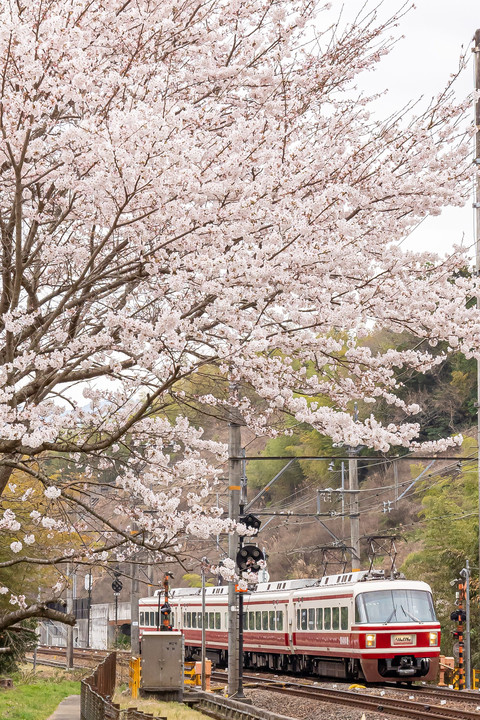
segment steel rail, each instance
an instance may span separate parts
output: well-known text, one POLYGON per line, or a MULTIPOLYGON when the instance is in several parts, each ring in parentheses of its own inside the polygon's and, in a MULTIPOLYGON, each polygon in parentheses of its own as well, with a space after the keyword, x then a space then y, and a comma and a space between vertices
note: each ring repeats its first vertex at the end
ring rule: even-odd
MULTIPOLYGON (((444 687, 421 685, 413 685, 406 687, 398 686, 392 683, 385 682, 385 684, 373 683, 369 683, 364 687, 367 692, 374 688, 378 688, 409 696, 416 694, 429 697, 438 700, 447 699, 453 702, 473 703, 480 707, 480 691, 476 690, 457 690, 444 687)), ((261 679, 263 683, 281 683, 287 685, 297 682, 290 676, 280 676, 275 679, 266 677, 261 679)), ((251 683, 258 684, 260 680, 259 674, 244 674, 245 679, 251 683)), ((212 675, 212 679, 222 681, 222 673, 215 671, 212 675)), ((344 681, 337 679, 331 682, 347 685, 351 685, 353 681, 344 681)), ((297 678, 300 685, 310 678, 297 678)), ((319 680, 328 682, 327 678, 319 680)), ((362 684, 361 679, 357 682, 362 684)))
POLYGON ((268 690, 282 694, 310 699, 316 701, 348 705, 371 711, 397 715, 415 720, 478 720, 479 716, 478 710, 474 712, 462 709, 455 709, 397 698, 381 697, 355 692, 312 687, 313 686, 284 685, 269 683, 268 690))

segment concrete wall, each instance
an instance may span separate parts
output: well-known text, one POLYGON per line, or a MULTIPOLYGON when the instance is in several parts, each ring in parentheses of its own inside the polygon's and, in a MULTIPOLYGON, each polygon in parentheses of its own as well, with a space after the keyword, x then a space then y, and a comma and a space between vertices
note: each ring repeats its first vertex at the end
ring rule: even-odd
MULTIPOLYGON (((114 646, 115 638, 115 603, 101 603, 99 604, 92 604, 90 612, 90 647, 97 649, 108 649, 114 646)), ((66 626, 60 623, 49 621, 44 621, 39 625, 40 644, 62 647, 66 647, 66 626)), ((78 619, 74 629, 74 647, 87 647, 87 637, 88 619, 78 619)), ((130 602, 119 602, 117 612, 117 622, 120 632, 120 625, 130 624, 130 602)))

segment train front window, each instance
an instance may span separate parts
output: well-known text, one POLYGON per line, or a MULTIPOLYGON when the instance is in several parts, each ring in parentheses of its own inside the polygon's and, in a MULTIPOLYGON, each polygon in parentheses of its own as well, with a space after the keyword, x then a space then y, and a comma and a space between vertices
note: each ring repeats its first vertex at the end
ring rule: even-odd
POLYGON ((428 591, 401 589, 365 592, 356 596, 355 615, 355 622, 360 623, 396 623, 431 622, 436 620, 431 594, 428 591))

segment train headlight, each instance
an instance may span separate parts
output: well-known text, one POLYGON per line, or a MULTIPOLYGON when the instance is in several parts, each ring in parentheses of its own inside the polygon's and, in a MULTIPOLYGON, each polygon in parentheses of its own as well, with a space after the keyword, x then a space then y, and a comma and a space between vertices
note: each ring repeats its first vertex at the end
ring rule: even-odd
POLYGON ((437 646, 438 644, 438 632, 430 632, 429 635, 429 645, 432 646, 437 646))
POLYGON ((366 637, 366 647, 368 648, 372 648, 376 647, 376 634, 367 634, 366 637))

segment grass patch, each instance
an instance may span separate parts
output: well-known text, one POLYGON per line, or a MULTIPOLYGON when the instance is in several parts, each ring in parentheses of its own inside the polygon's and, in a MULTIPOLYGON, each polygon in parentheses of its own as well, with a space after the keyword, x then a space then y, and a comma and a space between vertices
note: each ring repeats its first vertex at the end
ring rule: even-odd
POLYGON ((117 691, 114 697, 114 702, 120 704, 122 709, 133 707, 143 712, 152 714, 155 716, 165 716, 170 720, 204 720, 207 716, 180 703, 168 702, 162 702, 145 698, 139 698, 134 700, 117 691))
POLYGON ((54 711, 60 702, 67 696, 80 693, 80 684, 78 680, 72 679, 68 674, 58 670, 43 678, 39 673, 35 674, 31 670, 14 674, 12 678, 14 682, 14 688, 0 691, 0 719, 5 720, 46 720, 54 711))

